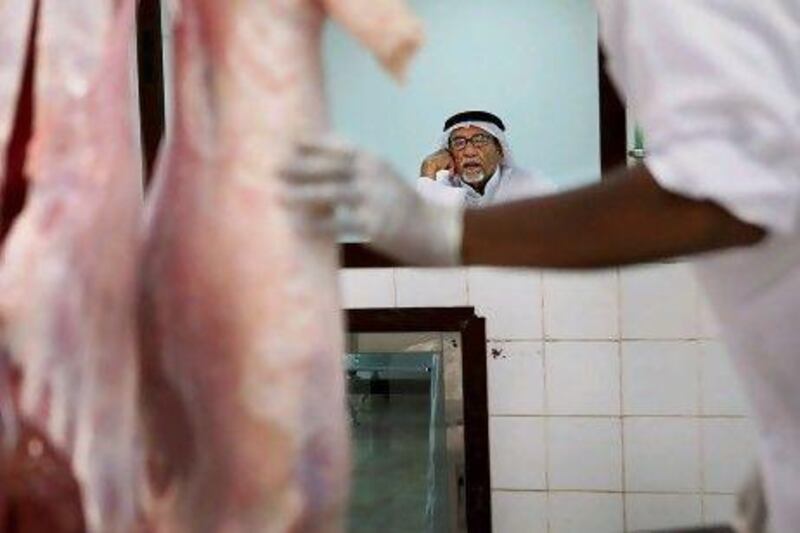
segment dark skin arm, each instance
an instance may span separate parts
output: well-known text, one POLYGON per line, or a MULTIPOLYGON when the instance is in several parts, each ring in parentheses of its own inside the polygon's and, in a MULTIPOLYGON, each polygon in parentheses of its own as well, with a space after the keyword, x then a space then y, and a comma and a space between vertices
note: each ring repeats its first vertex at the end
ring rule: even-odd
POLYGON ((646 167, 641 165, 630 169, 622 167, 600 183, 557 195, 530 199, 466 212, 462 250, 464 264, 521 267, 589 269, 631 264, 755 244, 765 238, 766 232, 757 226, 743 222, 715 203, 708 201, 697 201, 668 192, 659 186, 646 167))

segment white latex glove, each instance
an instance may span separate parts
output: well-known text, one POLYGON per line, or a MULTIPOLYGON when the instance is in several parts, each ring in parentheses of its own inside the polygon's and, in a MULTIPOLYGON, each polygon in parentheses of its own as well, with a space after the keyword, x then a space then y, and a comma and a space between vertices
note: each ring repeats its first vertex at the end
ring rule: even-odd
POLYGON ((297 149, 294 157, 282 174, 286 184, 285 201, 297 216, 296 220, 305 230, 338 235, 355 234, 367 241, 370 246, 404 263, 422 266, 451 266, 460 263, 463 226, 463 208, 460 202, 432 203, 421 196, 384 161, 334 140, 325 139, 302 143, 297 149))

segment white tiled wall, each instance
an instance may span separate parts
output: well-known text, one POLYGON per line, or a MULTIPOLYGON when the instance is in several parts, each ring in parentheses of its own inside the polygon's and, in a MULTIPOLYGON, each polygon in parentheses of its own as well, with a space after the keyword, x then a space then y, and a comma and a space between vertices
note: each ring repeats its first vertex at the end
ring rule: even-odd
POLYGON ((547 531, 547 495, 543 492, 506 491, 494 490, 492 496, 492 517, 493 527, 495 531, 507 533, 530 533, 534 531, 547 531))
POLYGON ((365 269, 343 271, 341 278, 345 305, 352 308, 474 306, 478 314, 487 318, 487 346, 494 533, 611 532, 725 522, 733 512, 736 487, 754 463, 754 443, 745 400, 723 346, 714 339, 715 326, 687 264, 667 263, 644 267, 587 274, 485 269, 365 269))
POLYGON ((620 412, 620 363, 618 342, 586 342, 568 341, 562 342, 550 341, 545 344, 548 415, 593 415, 618 416, 620 412))
POLYGON ((632 531, 642 531, 655 529, 678 528, 691 524, 702 524, 702 496, 694 494, 661 494, 627 493, 625 497, 626 529, 632 531))
POLYGON ((620 275, 620 324, 622 339, 689 339, 698 337, 701 329, 700 322, 700 308, 698 304, 697 287, 688 265, 677 263, 633 268, 623 271, 620 275))
POLYGON ((625 485, 627 490, 641 492, 684 493, 698 492, 701 488, 700 475, 700 424, 696 418, 686 417, 659 417, 655 418, 631 417, 623 421, 623 437, 625 444, 625 485))
POLYGON ((546 472, 546 446, 545 423, 544 418, 517 416, 513 417, 501 416, 494 416, 489 419, 491 474, 493 488, 509 490, 543 490, 547 489, 546 472))
POLYGON ((343 302, 343 306, 350 309, 363 308, 375 308, 396 307, 395 273, 393 269, 374 268, 374 269, 342 270, 340 276, 340 282, 343 302))
POLYGON ((395 270, 395 282, 398 307, 442 307, 467 305, 467 269, 416 269, 408 268, 395 270))
POLYGON ((699 414, 700 394, 700 346, 696 342, 677 340, 668 341, 621 341, 622 359, 623 413, 627 415, 649 416, 660 415, 695 415, 699 414))
POLYGON ((547 304, 544 309, 544 324, 546 337, 557 339, 594 339, 611 340, 619 338, 618 289, 616 271, 607 271, 599 273, 575 273, 544 276, 544 293, 547 304))
POLYGON ((543 336, 543 307, 542 274, 535 271, 500 270, 481 268, 468 269, 468 283, 467 288, 469 304, 475 307, 478 314, 487 317, 487 337, 492 340, 541 340, 543 336))
POLYGON ((577 417, 553 417, 548 420, 547 440, 548 460, 548 488, 554 490, 593 491, 613 491, 618 492, 622 490, 622 442, 619 419, 604 417, 585 418, 577 417))
POLYGON ((525 341, 503 342, 491 341, 488 346, 488 354, 492 361, 488 366, 489 411, 491 415, 505 416, 545 415, 545 393, 544 389, 545 377, 543 343, 535 341, 525 341))
POLYGON ((556 533, 618 533, 623 530, 623 498, 621 494, 599 493, 559 492, 551 495, 549 499, 549 521, 550 531, 556 533))

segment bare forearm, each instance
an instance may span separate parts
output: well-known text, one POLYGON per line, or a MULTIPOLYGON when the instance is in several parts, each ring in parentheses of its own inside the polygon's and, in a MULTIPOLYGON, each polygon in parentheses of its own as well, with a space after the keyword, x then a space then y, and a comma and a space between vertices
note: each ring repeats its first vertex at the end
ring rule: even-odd
POLYGON ((482 265, 569 268, 595 268, 644 262, 756 243, 766 235, 762 229, 741 221, 714 203, 696 201, 667 192, 656 183, 644 165, 633 169, 620 168, 611 179, 592 186, 553 196, 532 199, 466 212, 462 253, 465 264, 482 265))

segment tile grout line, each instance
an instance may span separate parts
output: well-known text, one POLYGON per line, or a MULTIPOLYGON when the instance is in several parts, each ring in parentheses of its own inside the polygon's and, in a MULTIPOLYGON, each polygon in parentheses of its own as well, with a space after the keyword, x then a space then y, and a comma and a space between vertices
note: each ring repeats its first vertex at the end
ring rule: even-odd
POLYGON ((545 341, 553 343, 590 343, 613 342, 664 343, 705 342, 712 342, 716 339, 709 337, 654 337, 650 338, 644 337, 624 337, 620 336, 604 337, 576 337, 572 338, 564 337, 548 337, 543 335, 538 337, 521 337, 517 338, 503 337, 486 337, 490 340, 501 342, 526 342, 545 341))
MULTIPOLYGON (((544 271, 539 271, 540 303, 540 324, 542 340, 540 346, 542 353, 543 409, 545 413, 550 414, 549 407, 547 381, 546 338, 545 311, 545 288, 544 271)), ((545 462, 544 473, 546 493, 545 495, 546 523, 546 529, 548 533, 552 531, 551 516, 550 481, 550 441, 549 439, 550 427, 548 419, 544 419, 543 424, 544 448, 544 458, 545 462)))
POLYGON ((634 495, 669 496, 696 496, 700 497, 704 494, 711 496, 736 496, 736 493, 730 492, 714 492, 704 493, 697 491, 634 491, 624 493, 620 491, 597 489, 554 489, 550 490, 534 489, 502 488, 492 488, 492 492, 531 494, 544 494, 548 493, 557 494, 602 494, 619 495, 623 494, 634 495))
POLYGON ((750 419, 744 415, 703 415, 681 414, 578 414, 555 414, 551 415, 521 414, 509 414, 497 413, 490 416, 504 418, 524 418, 547 419, 558 419, 560 418, 573 419, 639 419, 656 420, 660 419, 687 420, 727 420, 746 421, 750 419))
POLYGON ((622 290, 621 271, 617 267, 615 276, 617 307, 617 350, 619 365, 619 402, 620 412, 619 423, 620 431, 621 477, 622 509, 622 514, 623 530, 627 530, 628 524, 627 497, 626 469, 625 440, 625 421, 623 416, 625 412, 624 401, 624 375, 622 349, 622 290))
POLYGON ((706 482, 706 469, 704 451, 705 424, 702 417, 705 414, 703 380, 704 374, 705 352, 699 340, 694 344, 698 351, 697 364, 697 382, 698 390, 696 399, 698 403, 697 410, 700 416, 697 420, 698 428, 699 478, 701 495, 700 498, 700 504, 701 518, 704 524, 708 523, 705 498, 706 482))
POLYGON ((701 494, 700 501, 701 515, 704 523, 706 523, 707 518, 706 516, 705 493, 707 485, 706 479, 707 473, 706 474, 705 453, 704 455, 705 447, 705 431, 706 425, 704 420, 701 418, 697 420, 698 428, 698 442, 699 464, 700 488, 701 494))

